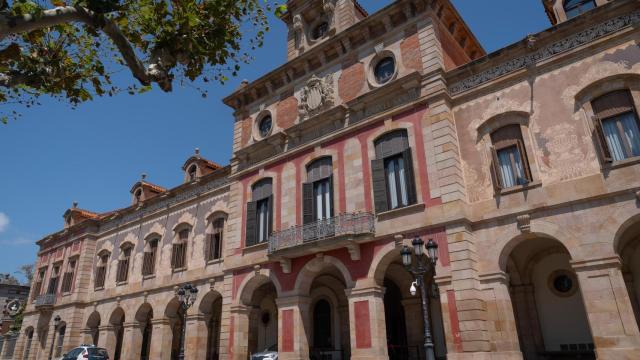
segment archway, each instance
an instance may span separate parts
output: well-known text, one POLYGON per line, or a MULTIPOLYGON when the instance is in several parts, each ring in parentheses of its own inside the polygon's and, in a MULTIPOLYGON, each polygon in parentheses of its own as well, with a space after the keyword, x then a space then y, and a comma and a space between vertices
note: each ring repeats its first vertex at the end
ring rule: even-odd
POLYGON ((622 261, 622 269, 625 282, 636 320, 640 326, 640 214, 634 218, 628 221, 628 225, 623 227, 617 237, 616 242, 618 248, 616 250, 622 261))
POLYGON ((86 328, 92 344, 97 346, 99 339, 99 330, 101 319, 99 312, 95 311, 89 316, 86 324, 86 328))
MULTIPOLYGON (((386 267, 382 284, 385 288, 384 302, 387 339, 387 347, 390 360, 425 359, 424 344, 424 327, 422 301, 419 294, 413 295, 409 291, 414 278, 401 264, 400 254, 393 253, 389 255, 393 260, 386 267)), ((441 305, 438 291, 433 282, 432 278, 427 276, 424 280, 428 296, 429 314, 429 324, 435 347, 434 351, 437 359, 445 359, 447 353, 441 305)))
POLYGON ((152 326, 151 322, 153 318, 153 309, 149 303, 143 303, 138 310, 135 315, 135 319, 140 325, 140 329, 142 337, 140 348, 140 360, 149 360, 152 335, 152 326))
POLYGON ((516 245, 508 256, 505 270, 509 276, 509 289, 516 322, 521 350, 525 359, 530 360, 554 358, 573 359, 595 359, 593 342, 578 280, 570 264, 571 259, 568 251, 558 240, 533 235, 516 245))
POLYGON ((218 360, 220 352, 220 337, 222 308, 222 296, 217 292, 211 291, 206 294, 200 304, 199 311, 204 314, 207 327, 206 358, 206 360, 218 360))
POLYGON ((182 339, 183 329, 184 323, 184 310, 177 299, 178 298, 173 298, 169 303, 165 311, 165 315, 169 320, 171 327, 172 334, 171 351, 171 360, 177 360, 179 356, 180 350, 180 346, 182 339))
POLYGON ((277 348, 278 344, 278 310, 276 304, 277 292, 276 288, 272 282, 268 281, 260 286, 254 291, 250 301, 247 305, 250 307, 249 320, 249 327, 248 348, 249 354, 263 351, 272 348, 277 348))
POLYGON ((115 348, 113 353, 114 355, 113 360, 120 360, 121 358, 124 330, 125 314, 122 308, 117 307, 112 314, 109 321, 110 325, 114 328, 115 336, 115 348))

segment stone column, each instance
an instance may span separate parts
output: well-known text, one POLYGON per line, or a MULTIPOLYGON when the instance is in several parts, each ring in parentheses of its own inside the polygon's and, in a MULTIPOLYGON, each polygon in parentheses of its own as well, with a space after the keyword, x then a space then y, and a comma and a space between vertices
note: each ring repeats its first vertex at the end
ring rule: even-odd
POLYGON ((124 323, 124 331, 122 349, 122 359, 138 359, 140 355, 142 343, 142 335, 140 323, 136 322, 129 323, 124 323))
POLYGON ((480 280, 482 287, 483 299, 486 306, 487 318, 487 326, 489 338, 493 352, 500 353, 500 359, 522 359, 515 317, 511 299, 509 292, 509 284, 508 275, 503 271, 492 273, 487 273, 480 275, 480 280))
POLYGON ((407 340, 407 344, 409 348, 409 359, 413 360, 418 358, 418 347, 423 348, 424 340, 424 327, 422 317, 421 298, 417 296, 413 298, 403 299, 402 301, 405 317, 407 340))
POLYGON ((227 357, 232 360, 246 360, 248 356, 249 328, 249 317, 251 309, 250 307, 243 305, 232 305, 230 310, 231 314, 229 319, 230 323, 230 331, 229 345, 230 353, 227 357))
POLYGON ((598 358, 603 359, 629 359, 636 358, 640 352, 640 332, 634 316, 633 310, 621 270, 620 258, 616 257, 572 261, 572 266, 577 274, 598 358))
POLYGON ((284 298, 278 298, 276 302, 278 309, 278 333, 279 359, 288 360, 305 360, 309 358, 309 327, 311 323, 309 311, 310 298, 302 296, 292 296, 284 298))
POLYGON ((165 318, 151 319, 152 332, 149 359, 160 360, 170 360, 171 356, 171 350, 173 335, 169 319, 165 318))
POLYGON ((116 340, 115 327, 110 325, 104 326, 99 326, 99 342, 98 346, 105 349, 109 352, 110 356, 113 356, 116 346, 116 340))
POLYGON ((199 313, 197 314, 191 314, 187 315, 186 322, 185 355, 185 359, 192 360, 199 360, 206 359, 207 354, 208 332, 205 314, 199 313))
POLYGON ((378 285, 364 288, 357 288, 345 290, 349 304, 349 315, 351 346, 351 360, 388 359, 386 329, 384 305, 383 299, 384 289, 378 285))

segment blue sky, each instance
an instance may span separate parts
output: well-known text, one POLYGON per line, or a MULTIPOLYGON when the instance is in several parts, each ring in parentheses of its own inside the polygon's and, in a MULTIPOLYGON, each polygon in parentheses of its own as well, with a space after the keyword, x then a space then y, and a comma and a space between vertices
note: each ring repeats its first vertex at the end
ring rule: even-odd
MULTIPOLYGON (((20 119, 0 127, 0 273, 15 272, 21 264, 34 262, 38 250, 35 241, 63 227, 62 213, 75 201, 79 201, 79 207, 99 212, 127 206, 130 201, 129 189, 139 178, 141 173, 147 173, 149 181, 167 187, 179 185, 183 175, 180 168, 197 146, 204 157, 225 165, 231 156, 233 119, 231 109, 222 104, 221 99, 232 92, 242 79, 253 80, 285 62, 285 27, 278 19, 272 19, 272 30, 267 36, 265 46, 253 53, 258 61, 243 67, 238 76, 223 86, 208 83, 209 96, 205 98, 191 88, 178 86, 168 95, 157 90, 136 97, 123 94, 86 103, 74 110, 64 103, 45 100, 42 106, 30 109, 15 108, 24 114, 20 119)), ((496 50, 550 26, 542 7, 542 0, 452 0, 488 53, 496 50)), ((389 4, 390 0, 360 0, 361 4, 371 13, 389 4)))

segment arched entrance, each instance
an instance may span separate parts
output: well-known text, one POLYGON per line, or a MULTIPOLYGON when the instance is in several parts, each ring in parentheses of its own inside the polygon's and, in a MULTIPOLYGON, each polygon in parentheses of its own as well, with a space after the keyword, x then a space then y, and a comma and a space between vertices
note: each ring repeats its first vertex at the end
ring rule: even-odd
POLYGON ((278 342, 278 312, 276 304, 277 292, 275 287, 272 282, 267 282, 256 289, 252 295, 250 303, 249 326, 248 349, 250 354, 264 351, 271 348, 277 348, 278 342))
MULTIPOLYGON (((385 288, 384 302, 388 352, 390 360, 425 359, 424 342, 424 328, 422 302, 419 292, 415 295, 410 294, 410 288, 414 278, 401 264, 400 254, 392 255, 393 259, 386 269, 382 283, 385 288)), ((437 289, 433 284, 433 279, 426 277, 424 281, 427 290, 429 309, 429 318, 430 328, 435 348, 436 359, 446 359, 447 350, 439 295, 437 289)))
POLYGON ((202 314, 204 314, 206 323, 207 330, 206 353, 206 360, 218 360, 220 353, 220 336, 222 308, 222 298, 220 294, 214 291, 211 291, 204 296, 199 309, 202 314))
POLYGON ((86 325, 87 332, 92 344, 97 346, 99 339, 99 329, 101 318, 99 312, 95 311, 89 316, 86 325))
POLYGON ((113 360, 120 360, 121 358, 124 330, 125 315, 122 308, 117 308, 112 314, 109 321, 110 325, 113 327, 115 334, 115 347, 113 353, 113 360))
POLYGON ((171 360, 177 360, 179 356, 180 350, 180 346, 183 332, 182 329, 184 325, 184 310, 177 299, 175 297, 167 306, 165 311, 165 315, 169 320, 171 327, 172 338, 171 345, 171 360))
POLYGON ((136 313, 135 317, 136 321, 140 324, 140 329, 142 338, 141 343, 140 350, 140 360, 149 360, 152 335, 152 326, 151 322, 153 318, 153 310, 150 304, 146 303, 140 307, 136 313))
POLYGON ((617 242, 618 246, 617 252, 620 256, 622 261, 622 270, 625 282, 637 324, 640 326, 640 216, 630 220, 630 225, 624 228, 618 236, 617 242))
POLYGON ((567 250, 558 240, 542 237, 531 237, 516 245, 509 255, 505 269, 509 276, 509 289, 516 322, 521 350, 526 360, 558 358, 567 359, 595 359, 593 342, 578 280, 570 264, 570 256, 567 250))

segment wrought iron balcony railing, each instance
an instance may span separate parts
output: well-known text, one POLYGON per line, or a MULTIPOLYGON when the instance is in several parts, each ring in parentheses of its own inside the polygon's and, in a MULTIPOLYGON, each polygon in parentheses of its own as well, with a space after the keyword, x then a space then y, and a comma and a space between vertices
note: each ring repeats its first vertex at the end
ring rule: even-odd
POLYGON ((357 213, 344 213, 334 217, 317 221, 309 224, 295 226, 284 230, 273 233, 269 239, 269 254, 285 249, 291 248, 305 244, 326 239, 334 239, 353 236, 372 235, 375 233, 375 218, 373 214, 368 212, 359 212, 357 213))
POLYGON ((40 295, 36 297, 35 306, 38 307, 49 306, 53 306, 55 303, 56 299, 56 295, 54 294, 43 294, 45 295, 40 295))

